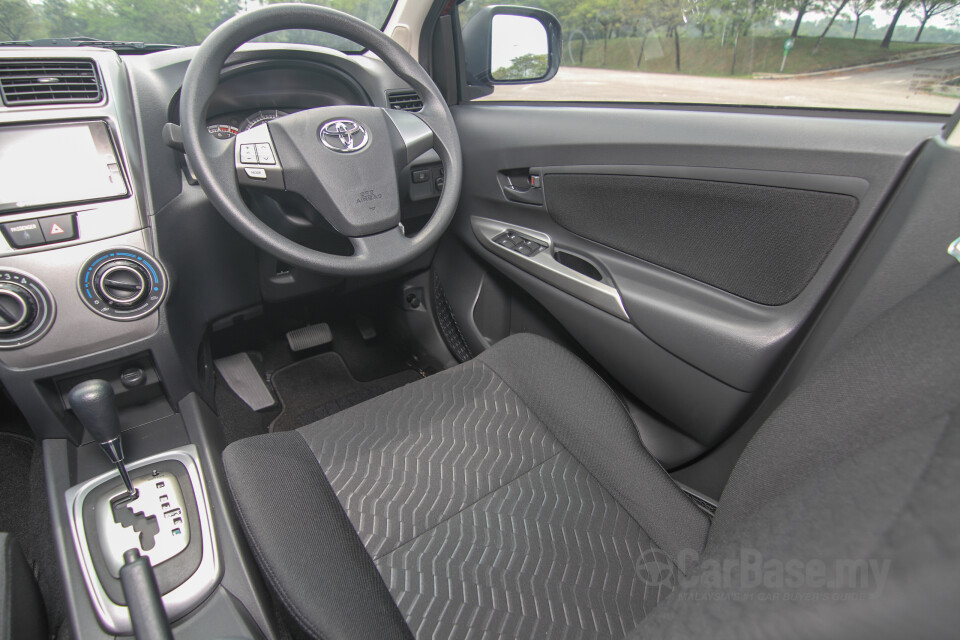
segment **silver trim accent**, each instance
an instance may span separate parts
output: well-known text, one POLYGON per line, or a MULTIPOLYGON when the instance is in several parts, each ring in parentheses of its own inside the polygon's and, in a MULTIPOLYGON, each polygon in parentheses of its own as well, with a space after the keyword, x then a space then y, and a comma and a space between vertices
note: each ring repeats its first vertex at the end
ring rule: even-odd
POLYGON ((554 244, 550 236, 538 231, 505 222, 475 216, 470 218, 473 231, 483 246, 514 265, 569 294, 621 319, 631 321, 623 305, 619 291, 613 286, 604 282, 594 280, 559 263, 553 256, 554 244), (506 231, 513 231, 546 245, 545 249, 529 257, 522 255, 493 242, 493 239, 506 231))
POLYGON ((186 510, 183 497, 176 477, 166 471, 155 475, 138 477, 133 484, 137 494, 132 500, 122 488, 115 493, 102 495, 96 505, 95 512, 104 562, 113 577, 118 579, 120 569, 124 564, 123 554, 126 550, 135 548, 155 566, 174 557, 186 549, 190 540, 190 524, 185 514, 186 510), (147 551, 141 546, 140 534, 131 527, 125 527, 114 519, 114 508, 129 509, 131 513, 155 518, 158 528, 152 547, 147 551), (113 506, 114 500, 127 498, 121 505, 113 506))
MULTIPOLYGON (((182 463, 185 467, 195 495, 199 516, 199 528, 202 542, 200 567, 185 582, 162 597, 164 607, 171 621, 181 617, 195 608, 210 594, 220 581, 222 571, 208 495, 199 461, 199 452, 194 444, 166 451, 128 465, 130 470, 140 469, 160 462, 173 460, 182 463)), ((111 471, 68 489, 64 495, 68 513, 69 523, 84 579, 95 611, 101 623, 108 632, 121 635, 132 633, 132 627, 127 607, 116 604, 107 596, 96 574, 90 554, 83 525, 83 503, 89 493, 104 482, 115 478, 118 472, 111 471)))
POLYGON ((27 319, 29 308, 29 304, 25 298, 18 292, 7 289, 0 289, 0 296, 6 296, 14 299, 21 309, 18 317, 13 322, 7 323, 0 319, 0 332, 14 332, 21 328, 27 319))
POLYGON ((952 242, 948 248, 948 253, 959 261, 960 261, 960 237, 952 242))
MULTIPOLYGON (((147 250, 131 244, 100 247, 82 262, 75 278, 75 288, 79 301, 84 308, 92 312, 98 317, 115 322, 132 322, 151 315, 159 311, 170 288, 170 282, 168 274, 159 259, 147 250), (102 313, 84 297, 83 275, 85 268, 92 257, 101 253, 129 251, 148 259, 152 266, 155 267, 162 281, 163 286, 158 294, 153 294, 149 291, 140 299, 142 310, 123 315, 115 315, 102 313), (151 295, 159 295, 157 300, 151 300, 151 295)), ((112 258, 107 262, 132 261, 123 256, 112 258)), ((160 284, 150 276, 147 288, 160 284)), ((122 311, 126 311, 121 307, 110 307, 122 311)), ((100 296, 100 291, 93 290, 95 294, 100 296)), ((135 305, 130 309, 136 309, 135 305)))
MULTIPOLYGON (((55 299, 40 280, 25 271, 0 265, 0 281, 17 284, 26 289, 35 300, 37 307, 37 316, 33 321, 31 327, 26 334, 17 336, 6 336, 0 333, 0 350, 16 350, 30 345, 38 341, 48 333, 53 325, 56 317, 57 307, 55 299)), ((11 351, 6 351, 2 361, 9 357, 11 351)))
POLYGON ((353 153, 362 150, 369 141, 369 134, 362 124, 354 120, 345 118, 339 118, 327 122, 321 125, 318 136, 323 146, 337 153, 353 153))

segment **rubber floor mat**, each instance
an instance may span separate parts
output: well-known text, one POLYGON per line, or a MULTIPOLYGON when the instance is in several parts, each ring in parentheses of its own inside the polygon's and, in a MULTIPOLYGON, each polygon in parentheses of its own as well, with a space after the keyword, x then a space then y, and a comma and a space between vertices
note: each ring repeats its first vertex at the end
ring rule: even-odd
POLYGON ((273 386, 280 398, 283 409, 279 416, 270 425, 270 432, 293 430, 317 421, 350 407, 421 378, 417 371, 406 370, 368 382, 360 382, 355 379, 337 353, 327 352, 292 364, 276 372, 272 378, 273 386))

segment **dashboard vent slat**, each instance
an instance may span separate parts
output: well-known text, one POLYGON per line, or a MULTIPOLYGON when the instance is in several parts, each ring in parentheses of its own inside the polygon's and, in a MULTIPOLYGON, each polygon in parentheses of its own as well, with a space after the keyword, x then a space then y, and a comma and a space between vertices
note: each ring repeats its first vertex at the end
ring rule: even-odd
POLYGON ((388 103, 391 109, 403 110, 407 111, 416 112, 422 110, 423 102, 419 95, 414 91, 399 90, 397 91, 391 91, 387 93, 388 103))
POLYGON ((99 103, 103 98, 102 85, 94 61, 85 59, 20 59, 16 60, 0 60, 0 93, 3 103, 8 106, 20 106, 67 103, 99 103))

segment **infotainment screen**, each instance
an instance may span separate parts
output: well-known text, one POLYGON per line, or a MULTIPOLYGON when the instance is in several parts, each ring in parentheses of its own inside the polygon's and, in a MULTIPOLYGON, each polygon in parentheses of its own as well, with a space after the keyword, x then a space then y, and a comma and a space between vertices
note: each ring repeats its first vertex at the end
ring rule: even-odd
POLYGON ((0 213, 23 209, 31 209, 103 200, 127 196, 129 192, 106 125, 103 121, 6 126, 0 127, 0 213))

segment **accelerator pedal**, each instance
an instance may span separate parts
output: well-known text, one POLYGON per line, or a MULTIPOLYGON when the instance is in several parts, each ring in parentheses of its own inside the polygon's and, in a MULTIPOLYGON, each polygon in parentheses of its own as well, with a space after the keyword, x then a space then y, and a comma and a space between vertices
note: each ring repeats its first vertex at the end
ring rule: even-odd
POLYGON ((355 318, 356 326, 363 340, 369 342, 377 337, 377 331, 372 321, 367 316, 359 316, 355 318))
POLYGON ((231 390, 253 410, 258 411, 272 407, 276 405, 276 401, 250 357, 247 353, 239 353, 227 357, 215 360, 215 366, 231 390))
POLYGON ((331 329, 328 324, 324 323, 311 325, 290 331, 286 335, 289 346, 292 351, 298 352, 327 344, 331 342, 333 338, 331 329))

